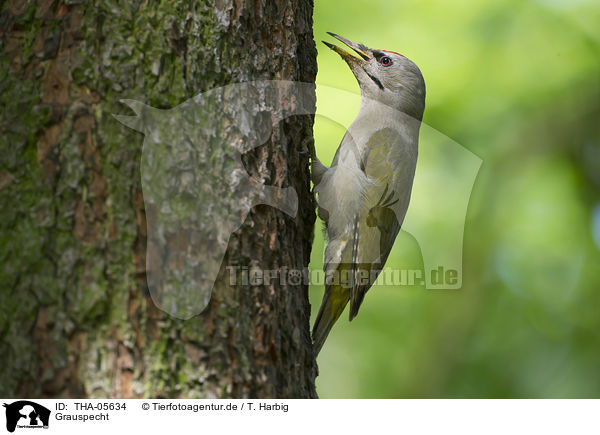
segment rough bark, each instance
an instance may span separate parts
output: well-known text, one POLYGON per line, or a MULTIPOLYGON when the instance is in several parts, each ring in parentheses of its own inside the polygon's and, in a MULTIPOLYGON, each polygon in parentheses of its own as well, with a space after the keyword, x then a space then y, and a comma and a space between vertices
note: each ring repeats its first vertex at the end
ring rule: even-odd
POLYGON ((231 286, 224 267, 229 264, 257 266, 264 269, 300 269, 308 265, 315 216, 309 181, 307 155, 297 152, 312 134, 311 116, 292 117, 275 126, 271 141, 243 156, 249 173, 280 187, 292 186, 298 194, 299 214, 295 219, 269 206, 253 208, 240 229, 233 234, 208 309, 189 320, 174 319, 157 308, 149 296, 146 281, 146 218, 140 180, 140 160, 143 136, 118 123, 111 115, 128 111, 117 101, 123 98, 137 99, 157 108, 170 108, 201 92, 231 83, 260 79, 279 79, 315 82, 316 53, 312 36, 312 1, 193 0, 150 2, 79 2, 46 0, 37 2, 8 1, 1 12, 0 87, 0 247, 0 397, 314 397, 316 368, 309 333, 309 308, 306 285, 231 286))

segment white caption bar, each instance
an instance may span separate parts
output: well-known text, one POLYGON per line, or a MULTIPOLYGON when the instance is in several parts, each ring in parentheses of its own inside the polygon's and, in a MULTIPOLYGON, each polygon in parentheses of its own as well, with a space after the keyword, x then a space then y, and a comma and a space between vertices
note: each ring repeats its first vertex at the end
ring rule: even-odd
POLYGON ((141 431, 145 434, 171 434, 174 429, 180 433, 246 433, 269 434, 294 433, 303 434, 341 433, 350 434, 398 433, 419 434, 525 434, 538 433, 563 435, 567 433, 588 434, 600 434, 600 421, 597 417, 600 410, 600 400, 250 400, 183 400, 173 399, 81 400, 3 399, 1 433, 30 434, 99 434, 106 435, 107 431, 141 431))

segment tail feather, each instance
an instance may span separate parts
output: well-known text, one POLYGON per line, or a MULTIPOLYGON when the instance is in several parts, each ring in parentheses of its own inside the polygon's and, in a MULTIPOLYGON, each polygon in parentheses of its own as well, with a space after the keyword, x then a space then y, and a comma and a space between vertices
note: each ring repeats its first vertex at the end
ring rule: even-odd
POLYGON ((322 303, 316 318, 312 333, 313 337, 315 357, 319 353, 323 345, 333 326, 342 313, 349 300, 349 294, 341 288, 334 288, 340 286, 327 286, 325 292, 322 303))

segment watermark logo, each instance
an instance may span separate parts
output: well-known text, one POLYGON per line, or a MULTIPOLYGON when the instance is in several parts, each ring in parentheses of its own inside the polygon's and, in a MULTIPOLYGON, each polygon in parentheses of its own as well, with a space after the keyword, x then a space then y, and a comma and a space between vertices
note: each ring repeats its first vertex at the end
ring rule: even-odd
MULTIPOLYGON (((170 110, 159 110, 134 100, 122 100, 135 112, 135 116, 113 115, 123 124, 144 134, 141 163, 141 177, 147 222, 147 247, 146 268, 149 291, 157 306, 175 317, 186 319, 198 314, 207 306, 232 233, 239 229, 252 207, 265 203, 293 217, 297 214, 298 202, 297 193, 282 180, 257 179, 249 176, 242 161, 243 154, 266 143, 271 137, 276 144, 283 131, 273 128, 286 118, 297 115, 314 115, 315 85, 288 81, 260 81, 235 84, 207 91, 170 110)), ((372 249, 361 257, 361 261, 384 262, 393 240, 386 240, 381 222, 393 222, 416 238, 423 256, 424 270, 418 279, 428 288, 460 288, 462 284, 462 242, 466 211, 473 184, 481 163, 478 157, 429 126, 422 124, 419 152, 412 193, 396 191, 393 184, 383 183, 373 194, 366 212, 360 215, 360 224, 372 249), (438 277, 441 267, 443 278, 438 277)), ((325 180, 315 186, 320 210, 334 220, 341 215, 337 198, 323 196, 325 180)), ((336 101, 358 96, 334 88, 320 87, 319 92, 336 101)), ((387 135, 393 140, 403 132, 374 130, 372 134, 387 135)), ((319 113, 339 124, 339 113, 319 113)), ((395 170, 395 162, 386 162, 390 176, 395 170)), ((340 171, 348 169, 338 164, 333 170, 340 171)), ((308 149, 297 149, 299 153, 307 153, 308 149)), ((377 151, 369 159, 376 161, 377 151)), ((292 276, 304 276, 303 270, 292 276)), ((233 270, 233 276, 243 275, 233 270)))
POLYGON ((21 429, 37 429, 42 428, 47 429, 49 426, 49 422, 51 411, 43 406, 31 401, 21 400, 8 404, 4 404, 6 417, 6 428, 8 432, 14 432, 16 428, 21 429))

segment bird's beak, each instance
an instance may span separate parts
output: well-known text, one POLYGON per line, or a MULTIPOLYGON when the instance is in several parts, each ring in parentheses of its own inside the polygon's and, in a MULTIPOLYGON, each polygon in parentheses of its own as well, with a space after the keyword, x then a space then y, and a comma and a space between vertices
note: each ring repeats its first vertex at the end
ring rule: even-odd
POLYGON ((323 41, 322 42, 331 49, 338 53, 342 58, 348 62, 363 61, 369 60, 369 49, 364 45, 355 43, 349 40, 331 32, 327 32, 328 34, 342 42, 346 45, 354 50, 360 57, 360 58, 341 48, 333 44, 323 41))

